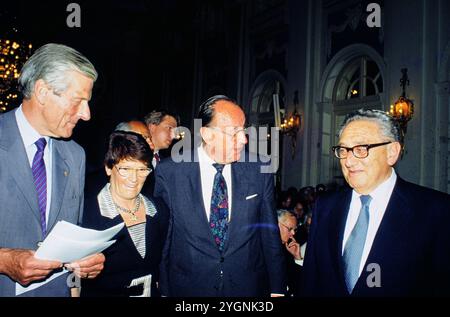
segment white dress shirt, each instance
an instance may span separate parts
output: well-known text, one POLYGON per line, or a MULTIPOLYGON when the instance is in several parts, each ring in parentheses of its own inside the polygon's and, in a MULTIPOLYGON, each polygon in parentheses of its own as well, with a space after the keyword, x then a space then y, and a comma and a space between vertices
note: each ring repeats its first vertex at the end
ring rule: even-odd
POLYGON ((18 127, 27 155, 30 167, 31 168, 34 157, 37 151, 37 147, 34 143, 42 137, 46 138, 47 144, 44 150, 44 160, 46 171, 47 192, 46 215, 46 223, 48 224, 50 206, 51 202, 52 180, 52 140, 49 136, 41 136, 31 125, 26 118, 24 114, 21 106, 16 110, 15 114, 18 127))
POLYGON ((156 161, 155 155, 156 153, 159 157, 159 151, 157 150, 156 149, 153 153, 153 155, 151 163, 153 167, 153 169, 155 169, 157 164, 157 159, 156 161))
MULTIPOLYGON (((381 184, 369 194, 372 198, 369 208, 369 224, 364 247, 360 263, 359 274, 361 274, 370 251, 375 237, 385 212, 396 182, 397 177, 394 169, 392 168, 392 172, 389 178, 381 184)), ((346 222, 342 247, 342 254, 344 253, 345 245, 357 221, 361 207, 360 195, 353 189, 349 213, 346 222)))
MULTIPOLYGON (((208 221, 210 217, 210 213, 211 199, 215 174, 217 173, 217 169, 212 165, 217 162, 210 158, 202 146, 197 147, 199 163, 201 180, 202 192, 203 200, 205 208, 208 221)), ((224 176, 227 187, 228 199, 228 222, 231 218, 232 194, 231 166, 231 164, 225 164, 222 174, 224 176)))

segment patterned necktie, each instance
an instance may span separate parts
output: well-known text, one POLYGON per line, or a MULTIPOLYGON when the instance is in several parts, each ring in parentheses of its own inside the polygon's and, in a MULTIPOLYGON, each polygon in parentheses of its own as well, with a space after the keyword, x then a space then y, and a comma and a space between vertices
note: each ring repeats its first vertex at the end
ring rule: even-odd
POLYGON ((228 201, 227 186, 224 178, 222 174, 223 169, 225 165, 216 163, 212 165, 217 169, 214 179, 213 188, 211 200, 210 217, 210 227, 214 237, 214 239, 218 247, 220 252, 222 252, 224 247, 225 242, 227 238, 228 220, 228 201))
POLYGON ((38 204, 40 212, 40 217, 42 232, 44 238, 46 235, 46 215, 47 193, 47 181, 45 165, 44 158, 44 150, 47 142, 46 142, 45 138, 39 138, 35 143, 37 150, 32 163, 32 172, 36 189, 38 200, 38 204))
POLYGON ((369 207, 372 197, 368 195, 362 195, 360 198, 362 204, 358 218, 356 223, 348 239, 344 249, 343 258, 345 266, 345 282, 349 293, 351 293, 359 277, 359 271, 361 259, 366 239, 369 222, 369 207))

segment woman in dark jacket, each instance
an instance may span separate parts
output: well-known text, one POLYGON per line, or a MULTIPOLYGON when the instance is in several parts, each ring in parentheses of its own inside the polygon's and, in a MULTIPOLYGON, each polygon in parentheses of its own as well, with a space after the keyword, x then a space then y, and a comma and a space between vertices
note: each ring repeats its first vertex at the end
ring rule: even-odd
POLYGON ((147 177, 152 171, 152 152, 146 141, 141 135, 130 132, 113 132, 109 139, 109 146, 105 158, 105 170, 110 180, 99 193, 86 194, 83 221, 83 227, 99 230, 103 230, 123 222, 126 226, 114 237, 117 241, 103 252, 106 258, 103 271, 99 276, 91 280, 82 280, 81 289, 81 297, 104 296, 134 296, 151 297, 160 296, 157 287, 162 248, 166 234, 164 217, 169 214, 167 208, 162 201, 140 194, 142 187, 147 177))

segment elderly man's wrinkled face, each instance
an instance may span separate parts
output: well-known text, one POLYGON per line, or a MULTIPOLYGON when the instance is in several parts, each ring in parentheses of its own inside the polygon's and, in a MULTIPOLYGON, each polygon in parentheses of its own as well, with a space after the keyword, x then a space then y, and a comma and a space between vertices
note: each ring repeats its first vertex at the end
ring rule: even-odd
POLYGON ((282 217, 278 222, 280 233, 281 240, 283 244, 287 243, 289 239, 293 237, 295 235, 297 228, 297 220, 295 216, 287 214, 282 217))
MULTIPOLYGON (((394 142, 389 144, 377 147, 371 148, 367 157, 363 158, 356 158, 350 150, 345 159, 340 159, 341 168, 344 176, 349 185, 360 194, 368 194, 388 178, 391 174, 391 168, 397 160, 400 152, 400 146, 398 142, 394 142)), ((369 120, 358 120, 348 124, 342 133, 339 142, 339 146, 352 147, 357 145, 374 144, 389 141, 383 136, 377 123, 369 120)))
POLYGON ((80 119, 86 121, 90 120, 90 111, 88 102, 90 99, 94 81, 90 78, 76 71, 68 71, 67 76, 68 88, 62 92, 57 92, 53 89, 49 88, 48 92, 43 99, 42 115, 43 121, 39 129, 42 134, 58 138, 68 138, 72 135, 74 127, 80 119))
POLYGON ((237 161, 239 160, 244 147, 247 142, 247 138, 245 132, 245 116, 241 108, 230 102, 222 100, 215 103, 215 113, 213 119, 208 127, 202 127, 201 134, 210 154, 215 161, 222 164, 226 164, 237 161))

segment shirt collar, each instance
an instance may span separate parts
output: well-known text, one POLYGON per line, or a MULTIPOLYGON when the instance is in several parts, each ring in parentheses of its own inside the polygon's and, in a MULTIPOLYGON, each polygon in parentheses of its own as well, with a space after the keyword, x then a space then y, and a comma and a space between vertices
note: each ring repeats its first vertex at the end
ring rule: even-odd
POLYGON ((198 148, 198 155, 199 163, 212 166, 216 163, 207 153, 205 150, 203 145, 200 145, 198 148))
MULTIPOLYGON (((395 172, 394 168, 391 168, 391 174, 388 178, 388 179, 383 182, 379 185, 370 193, 369 194, 372 198, 374 200, 378 201, 381 199, 385 199, 389 194, 392 190, 395 185, 397 178, 396 172, 395 172)), ((353 190, 353 192, 358 198, 362 195, 353 190)))
POLYGON ((34 129, 26 118, 23 112, 22 105, 17 109, 17 110, 15 114, 18 127, 24 143, 25 147, 26 148, 27 148, 32 145, 39 139, 43 137, 46 139, 48 145, 51 137, 41 135, 34 129))
MULTIPOLYGON (((111 193, 110 188, 110 183, 107 183, 97 196, 97 199, 99 204, 100 214, 105 217, 112 219, 119 215, 114 204, 111 193)), ((156 208, 152 202, 146 197, 141 194, 139 196, 144 204, 146 213, 148 216, 153 217, 157 212, 156 208)))

